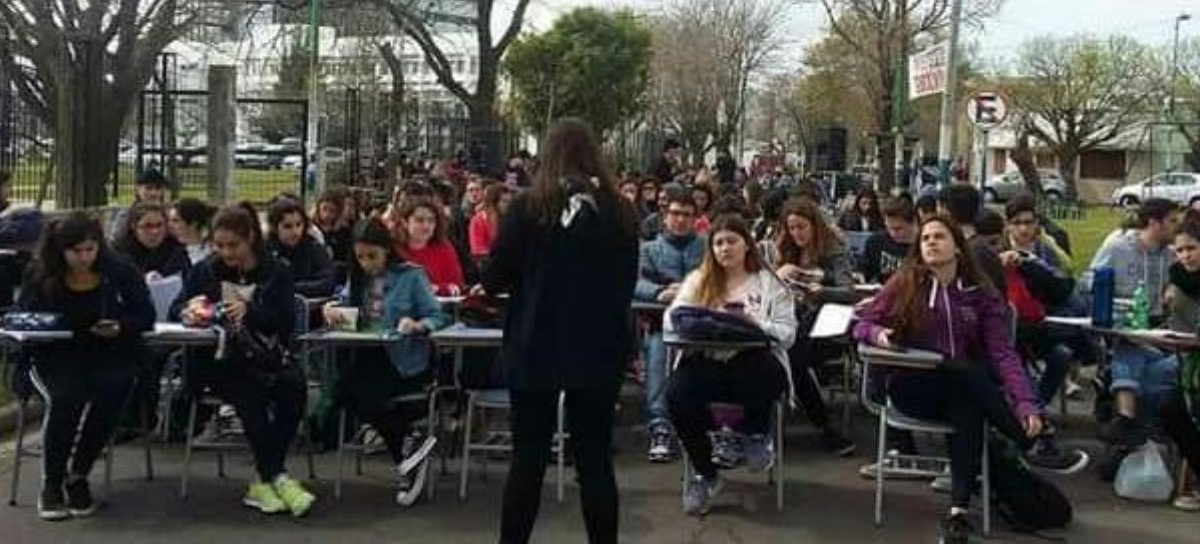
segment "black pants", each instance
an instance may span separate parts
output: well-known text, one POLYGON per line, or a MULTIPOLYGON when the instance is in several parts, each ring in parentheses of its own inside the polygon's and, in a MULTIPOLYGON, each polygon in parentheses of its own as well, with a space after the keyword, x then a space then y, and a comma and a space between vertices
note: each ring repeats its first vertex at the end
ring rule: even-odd
POLYGON ((268 375, 262 375, 245 364, 233 361, 199 360, 194 368, 200 383, 208 385, 216 396, 232 406, 242 423, 255 460, 256 470, 262 482, 270 482, 280 475, 286 473, 285 462, 288 450, 297 433, 300 421, 305 409, 307 396, 306 382, 299 368, 292 365, 285 370, 268 375))
POLYGON ((70 475, 86 477, 116 428, 122 409, 130 395, 136 381, 136 367, 128 354, 110 352, 102 355, 78 353, 70 356, 58 356, 37 360, 31 372, 31 378, 46 404, 43 422, 43 480, 46 486, 61 485, 65 479, 70 460, 70 475), (86 406, 87 412, 81 428, 80 423, 86 406))
MULTIPOLYGON (((589 543, 594 544, 617 543, 618 525, 618 495, 612 459, 612 432, 618 388, 568 389, 565 394, 565 412, 571 458, 575 461, 584 519, 589 543)), ((558 391, 515 390, 511 390, 514 455, 504 488, 500 543, 505 544, 522 544, 528 542, 537 516, 545 470, 551 455, 551 444, 556 425, 558 391)))
POLYGON ((339 351, 339 375, 338 380, 339 400, 357 417, 374 428, 383 439, 394 462, 398 464, 405 458, 402 449, 403 439, 408 433, 412 422, 424 416, 427 410, 426 402, 411 402, 399 403, 393 402, 396 397, 421 392, 431 381, 429 373, 425 373, 411 377, 403 377, 391 363, 385 349, 381 347, 339 351))
POLYGON ((1195 420, 1191 417, 1184 399, 1182 390, 1178 388, 1167 395, 1160 410, 1160 415, 1165 433, 1174 441, 1194 472, 1200 471, 1200 431, 1195 420))
POLYGON ((710 478, 716 476, 717 469, 711 461, 712 445, 708 433, 714 426, 710 405, 714 402, 727 402, 744 406, 743 433, 748 434, 767 434, 770 428, 770 420, 773 403, 780 398, 787 385, 786 373, 774 356, 767 350, 744 351, 728 361, 718 361, 696 353, 683 359, 670 376, 667 394, 672 423, 697 473, 710 478))
POLYGON ((952 486, 951 493, 951 506, 968 508, 977 477, 980 473, 983 448, 983 426, 985 421, 1018 444, 1023 451, 1032 447, 1032 443, 1009 407, 1000 386, 983 362, 969 362, 961 365, 940 367, 935 371, 895 372, 887 383, 889 396, 898 410, 909 416, 948 423, 955 431, 948 439, 952 486))
POLYGON ((792 376, 797 398, 810 421, 819 429, 826 429, 829 425, 828 409, 821 394, 820 387, 815 374, 824 361, 838 357, 843 348, 835 343, 821 339, 806 338, 797 338, 789 353, 792 376))

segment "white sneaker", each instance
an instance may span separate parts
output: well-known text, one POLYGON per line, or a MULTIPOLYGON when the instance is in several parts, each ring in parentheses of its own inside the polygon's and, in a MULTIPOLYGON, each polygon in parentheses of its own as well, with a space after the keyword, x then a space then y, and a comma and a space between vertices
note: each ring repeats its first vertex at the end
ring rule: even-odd
POLYGON ((402 474, 407 474, 420 465, 427 459, 437 442, 437 438, 431 435, 426 435, 422 441, 418 443, 414 450, 401 462, 399 469, 402 474))
POLYGON ((429 468, 429 463, 427 459, 420 463, 413 474, 406 472, 400 476, 401 485, 396 495, 395 500, 398 505, 405 508, 412 506, 420 497, 424 489, 429 468))

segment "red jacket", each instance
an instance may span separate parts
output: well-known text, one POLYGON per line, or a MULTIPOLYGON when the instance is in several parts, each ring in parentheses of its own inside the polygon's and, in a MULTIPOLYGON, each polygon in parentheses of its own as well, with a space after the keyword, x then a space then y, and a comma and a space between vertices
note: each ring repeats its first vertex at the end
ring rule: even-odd
POLYGON ((457 288, 461 293, 465 283, 461 265, 454 247, 450 242, 444 241, 431 242, 423 248, 413 249, 406 247, 400 247, 398 252, 408 261, 422 267, 425 271, 438 296, 450 296, 452 286, 457 288))

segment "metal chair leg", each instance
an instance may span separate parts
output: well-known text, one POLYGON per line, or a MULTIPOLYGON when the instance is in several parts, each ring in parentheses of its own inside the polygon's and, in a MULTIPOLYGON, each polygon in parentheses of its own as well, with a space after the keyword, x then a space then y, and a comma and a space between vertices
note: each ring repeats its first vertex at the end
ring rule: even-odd
POLYGON ((879 528, 882 524, 883 518, 883 499, 885 474, 884 467, 887 454, 886 449, 887 427, 887 407, 881 405, 878 422, 878 436, 875 477, 874 525, 879 528))
POLYGON ((198 399, 194 397, 189 404, 189 413, 187 426, 185 430, 185 452, 181 476, 180 495, 180 499, 186 499, 188 491, 188 481, 189 477, 194 444, 194 430, 196 422, 198 399))
POLYGON ((558 397, 557 414, 557 423, 555 441, 557 443, 556 488, 556 496, 559 503, 564 501, 565 460, 566 448, 565 413, 565 393, 560 392, 558 397))
POLYGON ((16 441, 14 453, 14 462, 13 471, 10 480, 10 488, 9 505, 15 507, 17 504, 17 497, 20 479, 22 459, 25 454, 24 438, 25 428, 26 410, 29 399, 20 399, 17 405, 16 441))
POLYGON ((784 420, 785 410, 783 401, 776 402, 776 421, 775 430, 776 454, 775 470, 776 504, 777 510, 782 512, 784 510, 785 478, 786 478, 785 467, 786 461, 784 447, 784 420))
POLYGON ((460 478, 459 485, 458 497, 460 501, 466 501, 471 449, 471 440, 473 423, 474 399, 474 393, 468 393, 465 415, 465 424, 463 434, 463 446, 461 454, 460 478))
POLYGON ((990 536, 991 530, 991 473, 990 468, 989 437, 988 426, 985 422, 983 429, 982 475, 983 521, 983 530, 984 536, 990 536))
POLYGON ((144 460, 146 481, 153 481, 154 477, 153 461, 152 456, 152 430, 150 424, 151 421, 149 408, 142 413, 142 437, 144 452, 144 460))
POLYGON ((335 489, 335 500, 340 500, 342 495, 342 490, 344 466, 345 431, 346 423, 346 410, 343 408, 339 410, 338 436, 337 441, 336 464, 335 489))
POLYGON ((218 449, 216 452, 217 454, 217 473, 219 478, 224 479, 226 478, 225 465, 225 456, 223 450, 218 449))
MULTIPOLYGON (((427 431, 429 435, 438 439, 434 452, 439 458, 444 473, 444 469, 446 462, 446 449, 444 444, 440 435, 440 420, 437 409, 437 391, 436 388, 430 394, 427 410, 427 431)), ((436 474, 426 478, 426 497, 431 502, 435 499, 438 475, 436 474)))

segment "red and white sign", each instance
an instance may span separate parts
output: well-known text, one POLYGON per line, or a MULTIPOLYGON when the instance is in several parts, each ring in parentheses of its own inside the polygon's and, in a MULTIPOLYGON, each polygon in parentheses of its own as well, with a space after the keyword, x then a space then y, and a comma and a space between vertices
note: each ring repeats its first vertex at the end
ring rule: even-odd
POLYGON ((941 42, 925 50, 910 56, 908 69, 910 99, 914 100, 923 97, 941 93, 945 91, 947 79, 947 71, 950 48, 949 42, 941 42))
POLYGON ((1003 95, 996 92, 978 92, 967 101, 967 114, 968 120, 980 129, 989 130, 1000 125, 1006 120, 1008 112, 1007 103, 1003 95))

